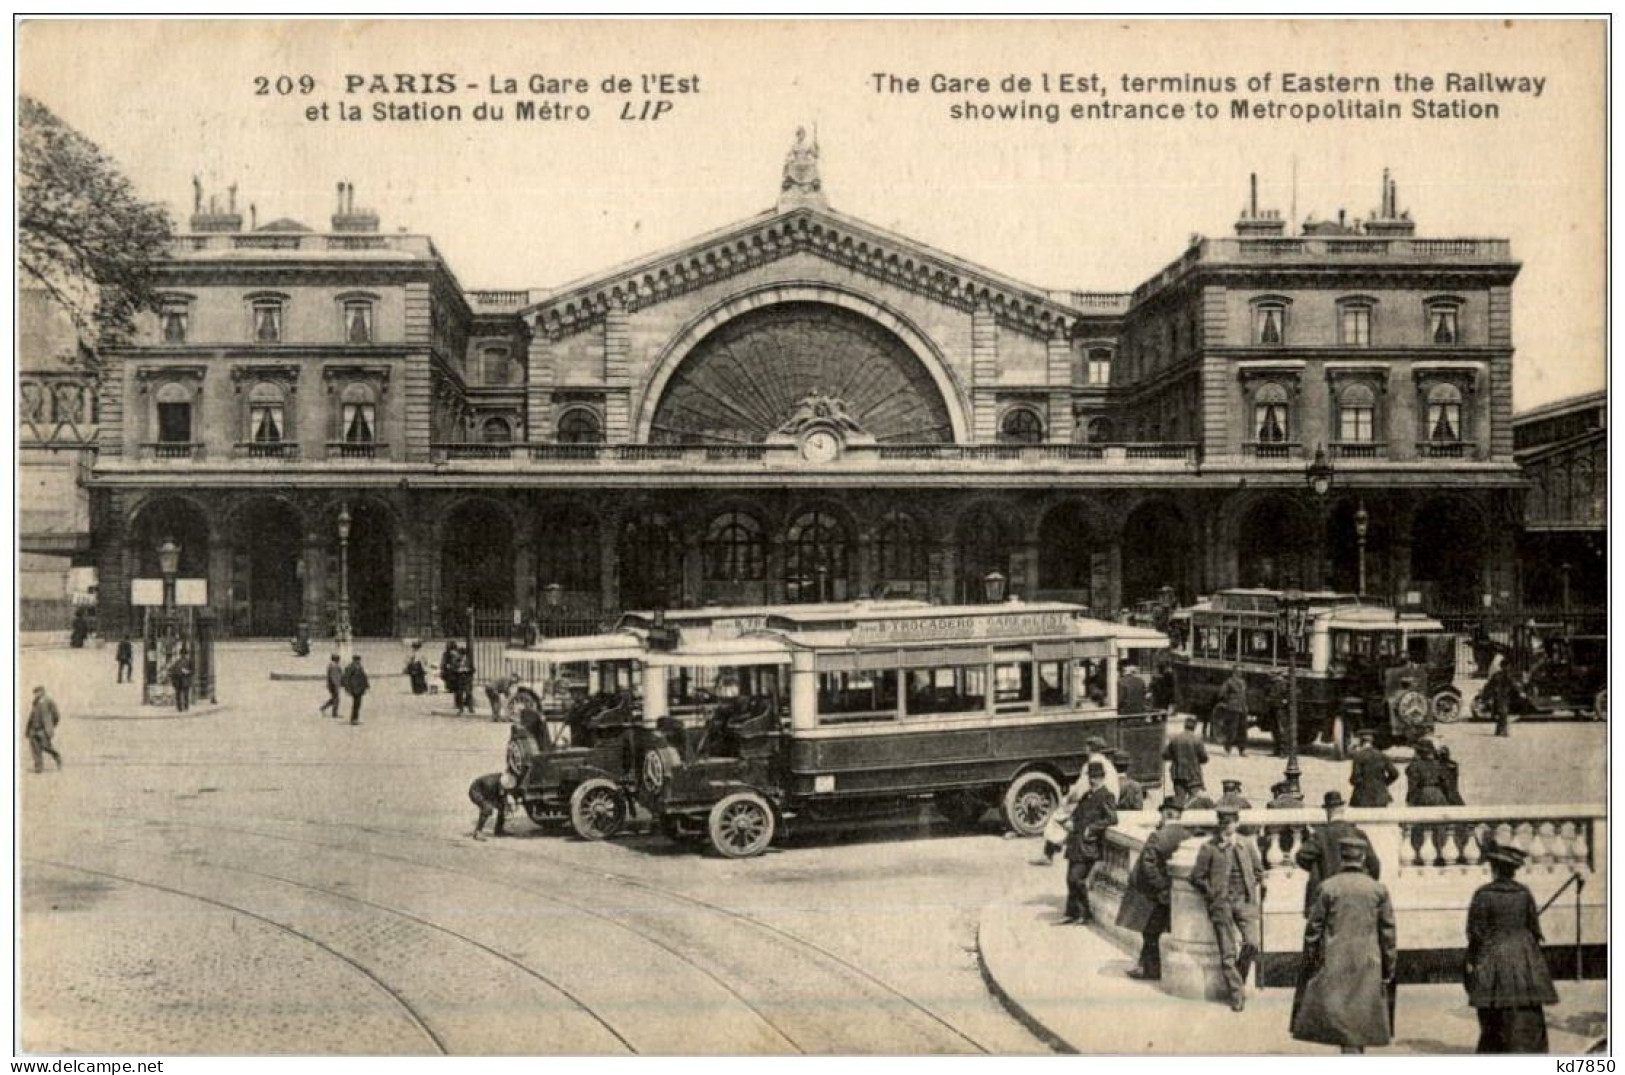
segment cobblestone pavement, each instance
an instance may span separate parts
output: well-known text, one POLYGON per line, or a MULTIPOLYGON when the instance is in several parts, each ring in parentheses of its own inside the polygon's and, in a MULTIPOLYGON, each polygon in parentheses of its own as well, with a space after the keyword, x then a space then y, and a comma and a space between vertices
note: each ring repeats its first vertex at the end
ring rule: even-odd
POLYGON ((1006 883, 986 853, 999 833, 946 835, 921 814, 858 834, 804 836, 759 860, 723 861, 642 834, 599 845, 542 833, 520 816, 511 839, 472 842, 468 781, 501 765, 507 725, 441 716, 439 698, 412 698, 394 672, 404 652, 395 642, 360 647, 378 676, 359 727, 319 716, 320 683, 270 680, 270 672, 309 668, 272 646, 222 648, 220 709, 199 718, 139 713, 138 687, 113 687, 109 652, 29 651, 20 689, 44 681, 63 706, 64 772, 22 773, 23 1047, 46 1052, 410 1054, 651 1053, 1032 1053, 1046 1050, 986 993, 973 950, 976 914, 1006 883))

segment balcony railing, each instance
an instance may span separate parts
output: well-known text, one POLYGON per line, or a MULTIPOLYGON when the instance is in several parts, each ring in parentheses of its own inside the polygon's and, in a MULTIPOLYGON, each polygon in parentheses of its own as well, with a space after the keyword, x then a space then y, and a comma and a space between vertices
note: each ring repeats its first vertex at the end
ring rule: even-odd
POLYGON ((525 447, 511 442, 448 442, 431 444, 431 451, 436 457, 451 460, 510 460, 525 447))
POLYGON ((205 445, 201 442, 160 441, 143 443, 141 447, 143 457, 147 459, 168 461, 187 460, 202 460, 205 455, 205 445))
POLYGON ((1386 442, 1365 441, 1346 441, 1331 443, 1331 454, 1336 459, 1378 459, 1386 457, 1386 442))
POLYGON ((1243 443, 1243 455, 1261 460, 1286 460, 1301 459, 1303 455, 1303 445, 1298 442, 1272 441, 1255 441, 1243 443))
POLYGON ((1461 459, 1468 458, 1470 454, 1470 447, 1466 442, 1456 441, 1429 441, 1420 445, 1421 455, 1426 458, 1439 459, 1461 459))
POLYGON ((327 458, 343 460, 371 460, 379 458, 387 458, 388 445, 381 442, 338 441, 327 443, 327 458))
POLYGON ((300 459, 300 448, 296 442, 284 441, 252 441, 236 443, 234 452, 238 458, 261 459, 274 459, 292 462, 300 459))

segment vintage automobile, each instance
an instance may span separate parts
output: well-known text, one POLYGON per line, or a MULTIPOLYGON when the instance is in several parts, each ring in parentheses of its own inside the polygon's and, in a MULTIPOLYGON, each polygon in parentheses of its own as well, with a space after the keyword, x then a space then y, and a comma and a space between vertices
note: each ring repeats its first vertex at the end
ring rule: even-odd
POLYGON ((1249 712, 1259 716, 1267 731, 1285 738, 1286 729, 1269 727, 1268 691, 1271 679, 1294 663, 1299 693, 1298 742, 1302 747, 1318 740, 1331 743, 1339 758, 1345 755, 1356 733, 1370 728, 1381 743, 1412 742, 1430 733, 1434 722, 1449 723, 1465 716, 1461 692, 1454 682, 1457 639, 1437 621, 1419 613, 1403 612, 1350 595, 1325 592, 1306 593, 1300 647, 1291 647, 1284 591, 1233 589, 1175 613, 1171 619, 1176 708, 1205 717, 1213 709, 1220 686, 1238 666, 1247 680, 1249 712))
POLYGON ((1131 774, 1157 783, 1166 727, 1166 712, 1119 713, 1115 707, 1120 650, 1166 647, 1160 632, 1090 620, 1079 605, 1011 602, 996 605, 898 608, 799 606, 767 616, 765 625, 738 635, 682 642, 647 657, 640 800, 673 839, 703 838, 722 856, 759 855, 794 821, 840 822, 886 814, 925 800, 956 824, 974 824, 994 807, 1012 832, 1037 836, 1084 763, 1092 736, 1132 754, 1131 774), (660 720, 662 683, 678 668, 725 668, 746 682, 746 670, 762 670, 738 696, 714 707, 700 733, 680 733, 660 720))
MULTIPOLYGON (((1538 654, 1524 673, 1513 676, 1509 712, 1513 718, 1569 713, 1603 721, 1607 718, 1608 642, 1606 635, 1568 635, 1552 633, 1543 640, 1538 654)), ((1481 693, 1474 699, 1472 711, 1475 720, 1494 719, 1481 693)))

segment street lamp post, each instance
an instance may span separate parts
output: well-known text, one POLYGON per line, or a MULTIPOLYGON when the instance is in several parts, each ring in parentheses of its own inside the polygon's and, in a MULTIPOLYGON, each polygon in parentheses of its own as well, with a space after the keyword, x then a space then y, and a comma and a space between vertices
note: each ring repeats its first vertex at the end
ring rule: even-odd
POLYGON ((1354 526, 1357 539, 1358 557, 1358 595, 1363 597, 1366 589, 1366 543, 1369 527, 1369 515, 1362 500, 1358 504, 1354 517, 1354 526))
POLYGON ((1317 501, 1320 528, 1317 555, 1322 587, 1328 589, 1326 564, 1327 528, 1326 512, 1327 496, 1334 481, 1334 467, 1326 455, 1323 446, 1317 446, 1313 459, 1306 471, 1306 482, 1317 501))
POLYGON ((1295 589, 1286 591, 1281 598, 1285 617, 1285 637, 1288 648, 1288 759, 1284 775, 1289 794, 1301 795, 1299 784, 1298 736, 1300 709, 1298 678, 1298 656, 1307 631, 1308 598, 1303 592, 1295 589))
POLYGON ((1006 581, 1005 576, 995 569, 989 572, 984 578, 984 592, 985 600, 989 603, 998 604, 1004 600, 1006 581))
POLYGON ((158 623, 154 627, 149 619, 143 642, 147 648, 143 655, 143 704, 155 704, 160 680, 164 676, 169 656, 174 652, 178 638, 176 602, 176 583, 181 549, 171 537, 166 537, 157 548, 158 563, 162 580, 162 604, 158 623))
POLYGON ((351 533, 352 519, 346 504, 342 506, 336 522, 340 548, 340 585, 335 638, 343 663, 348 665, 351 655, 351 629, 348 580, 348 546, 351 533))

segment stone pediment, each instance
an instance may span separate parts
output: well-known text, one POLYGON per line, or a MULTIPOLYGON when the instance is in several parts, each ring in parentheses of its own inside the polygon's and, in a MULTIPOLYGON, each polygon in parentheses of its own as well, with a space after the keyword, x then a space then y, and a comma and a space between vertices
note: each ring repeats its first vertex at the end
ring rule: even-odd
POLYGON ((537 332, 555 339, 581 332, 601 321, 609 310, 620 307, 631 313, 796 253, 810 253, 883 282, 925 295, 967 312, 985 303, 1002 325, 1044 339, 1070 330, 1079 312, 1050 299, 1043 291, 833 211, 802 206, 763 215, 562 288, 525 310, 523 316, 537 332))

